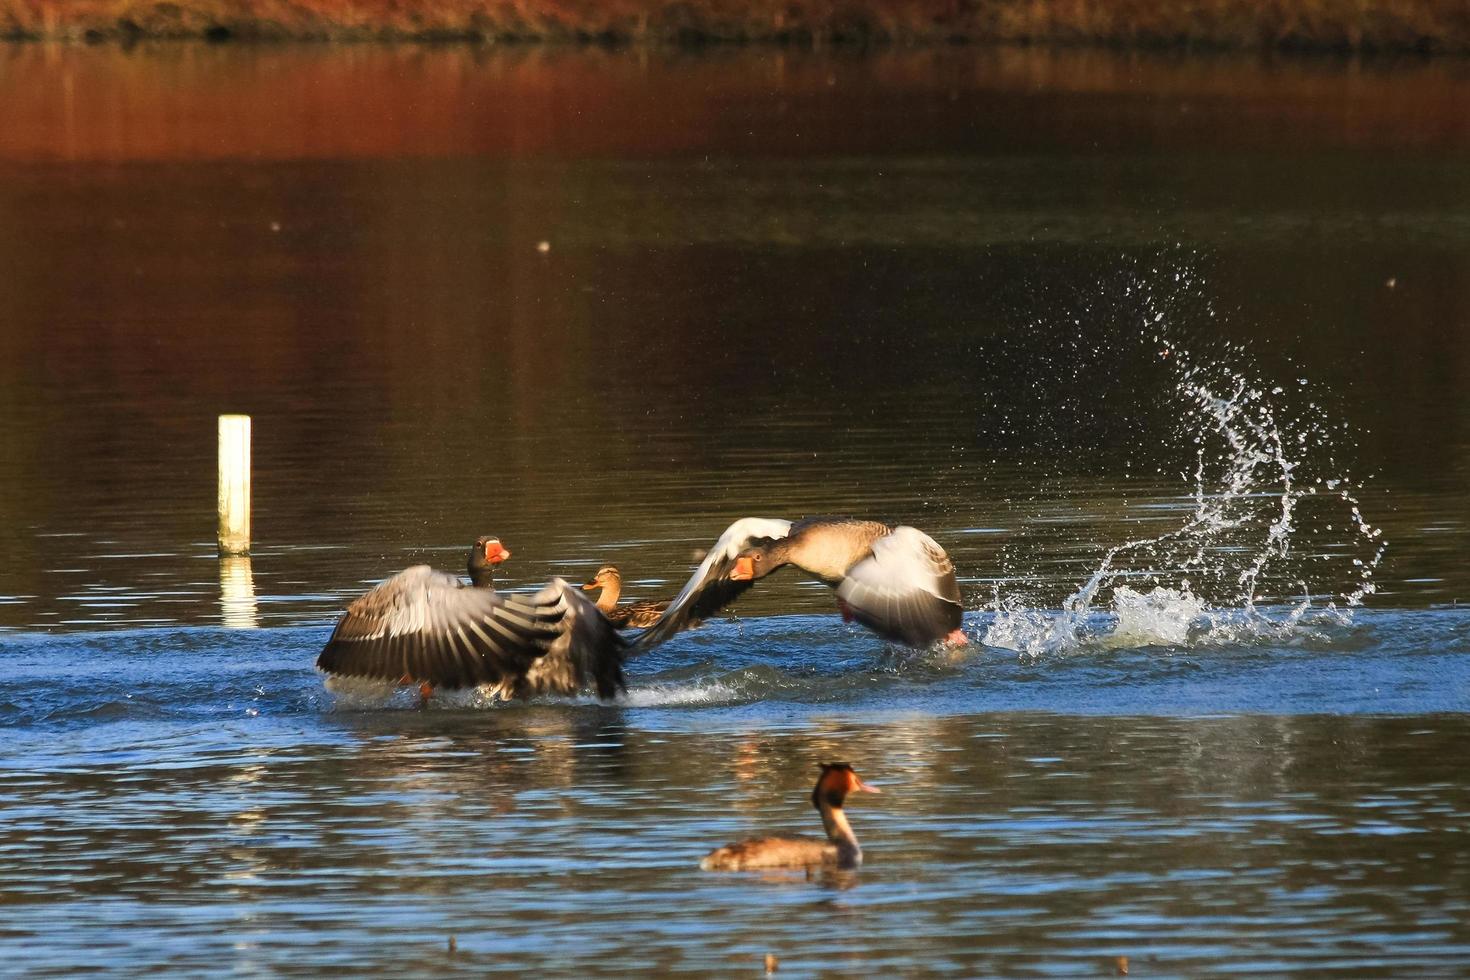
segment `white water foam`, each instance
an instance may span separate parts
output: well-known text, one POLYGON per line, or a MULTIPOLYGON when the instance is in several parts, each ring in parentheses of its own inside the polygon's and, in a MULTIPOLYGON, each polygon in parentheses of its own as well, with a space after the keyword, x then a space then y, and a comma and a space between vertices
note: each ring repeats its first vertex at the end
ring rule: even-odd
POLYGON ((749 695, 743 693, 734 685, 719 681, 708 680, 677 683, 654 683, 631 688, 619 699, 619 703, 631 707, 656 707, 686 705, 709 705, 733 703, 749 700, 749 695))
MULTIPOLYGON (((744 676, 748 671, 723 679, 694 679, 670 682, 656 682, 629 689, 616 700, 618 704, 630 707, 733 704, 751 700, 753 696, 748 688, 760 685, 761 677, 744 676)), ((423 704, 418 689, 411 685, 360 678, 328 677, 324 686, 332 696, 332 708, 344 711, 369 711, 392 707, 415 707, 423 704)), ((428 706, 436 709, 493 709, 507 704, 495 685, 484 685, 465 689, 436 689, 428 706)), ((548 695, 536 698, 538 702, 577 704, 601 704, 595 696, 583 694, 567 696, 548 695)))
MULTIPOLYGON (((1147 291, 1133 287, 1144 300, 1143 330, 1138 334, 1171 369, 1182 432, 1196 451, 1189 487, 1194 509, 1178 528, 1111 546, 1091 576, 1056 609, 1035 609, 1020 595, 1003 595, 998 585, 991 601, 992 620, 982 642, 1033 657, 1089 646, 1180 646, 1227 641, 1278 640, 1293 633, 1308 615, 1319 614, 1339 623, 1374 590, 1373 574, 1386 548, 1381 532, 1363 518, 1354 482, 1337 468, 1335 445, 1344 426, 1333 423, 1315 403, 1295 407, 1288 387, 1259 382, 1222 360, 1198 361, 1170 338, 1164 312, 1153 303, 1147 291), (1316 554, 1294 556, 1293 536, 1317 539, 1316 554), (1269 587, 1277 589, 1276 607, 1263 608, 1269 587), (1288 585, 1302 598, 1279 605, 1288 585), (1124 582, 1153 584, 1146 593, 1124 582), (1100 608, 1099 597, 1110 595, 1112 606, 1100 608)), ((1232 348, 1233 359, 1248 363, 1244 350, 1232 348)), ((1307 390, 1307 380, 1298 378, 1297 390, 1307 390)))
POLYGON ((368 710, 382 706, 392 699, 401 686, 394 682, 365 678, 324 675, 324 688, 332 697, 333 707, 344 710, 368 710))

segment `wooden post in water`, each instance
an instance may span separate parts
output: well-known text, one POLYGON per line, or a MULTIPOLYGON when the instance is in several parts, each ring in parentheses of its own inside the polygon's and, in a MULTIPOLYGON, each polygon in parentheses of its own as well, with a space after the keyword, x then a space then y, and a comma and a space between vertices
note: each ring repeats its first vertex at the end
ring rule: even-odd
POLYGON ((220 555, 246 555, 250 548, 250 509, 251 505, 250 476, 250 415, 219 415, 218 424, 218 546, 220 555))

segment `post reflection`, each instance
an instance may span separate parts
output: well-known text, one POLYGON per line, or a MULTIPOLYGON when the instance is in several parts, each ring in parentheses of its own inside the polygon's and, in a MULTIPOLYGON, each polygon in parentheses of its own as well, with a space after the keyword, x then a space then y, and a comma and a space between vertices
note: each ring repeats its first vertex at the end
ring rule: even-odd
POLYGON ((232 629, 253 629, 259 627, 258 606, 254 588, 251 558, 247 555, 221 557, 219 565, 221 619, 224 627, 232 629))

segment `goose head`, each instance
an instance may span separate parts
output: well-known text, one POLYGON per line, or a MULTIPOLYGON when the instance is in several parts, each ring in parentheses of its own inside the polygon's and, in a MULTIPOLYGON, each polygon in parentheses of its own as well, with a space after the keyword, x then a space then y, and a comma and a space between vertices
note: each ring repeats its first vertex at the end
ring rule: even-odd
POLYGON ((751 547, 746 549, 737 556, 733 567, 728 576, 731 581, 753 581, 761 578, 787 563, 785 555, 776 553, 785 550, 786 541, 766 538, 761 539, 751 547))
POLYGON ((511 552, 505 548, 498 537, 490 536, 480 536, 469 550, 468 563, 469 577, 475 585, 489 585, 494 567, 511 556, 511 552))

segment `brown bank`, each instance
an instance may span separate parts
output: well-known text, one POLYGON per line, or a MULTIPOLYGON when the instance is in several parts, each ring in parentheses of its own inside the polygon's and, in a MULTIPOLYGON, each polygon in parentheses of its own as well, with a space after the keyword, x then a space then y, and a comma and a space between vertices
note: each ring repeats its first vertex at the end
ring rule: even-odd
POLYGON ((1073 0, 820 0, 808 3, 781 0, 310 0, 0 0, 0 36, 16 39, 102 40, 153 37, 350 40, 590 41, 616 43, 729 41, 919 43, 988 41, 1239 48, 1265 47, 1470 53, 1470 0, 1073 0))

